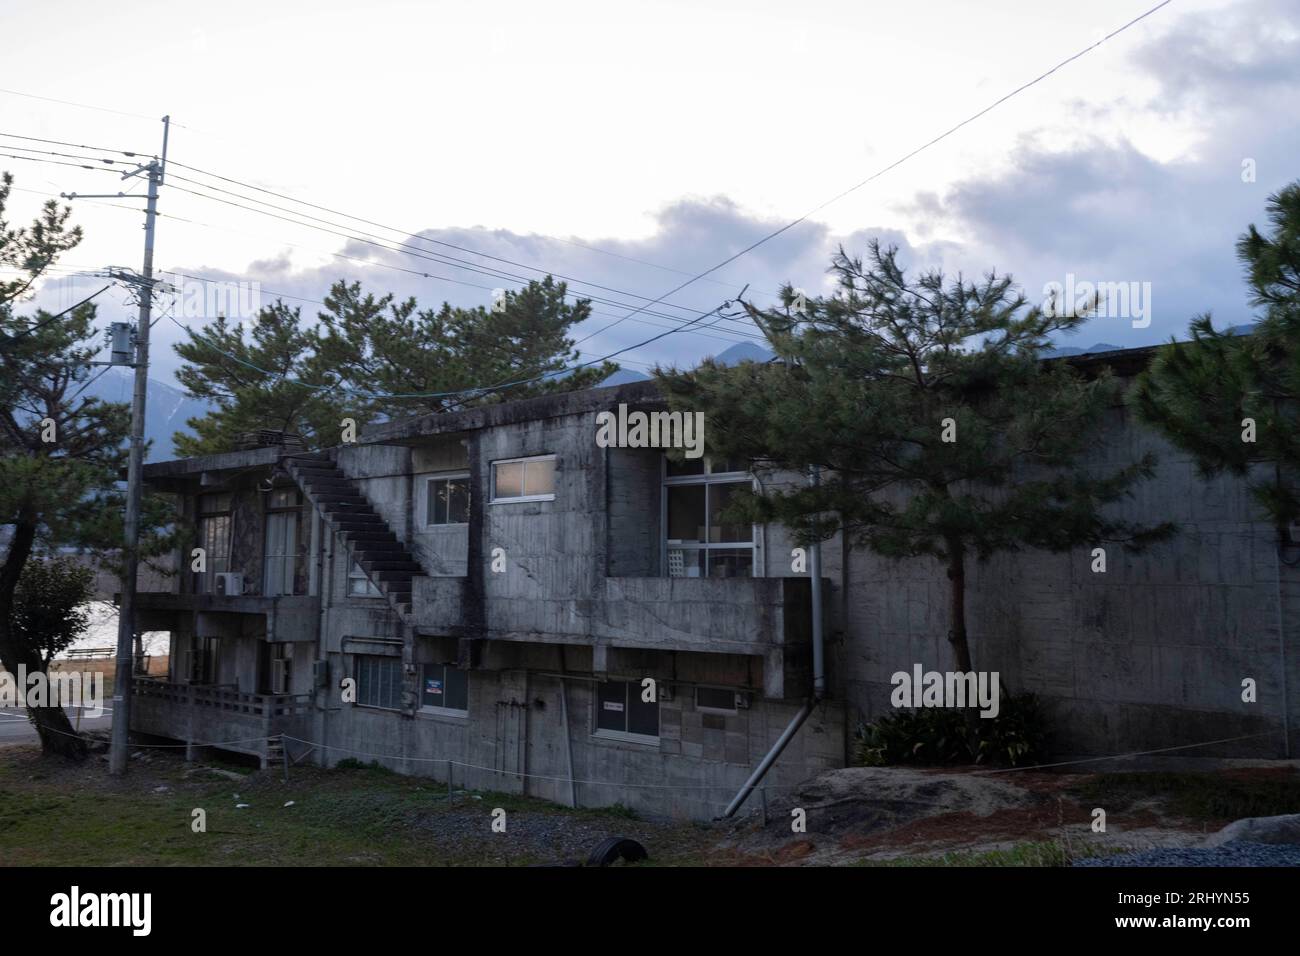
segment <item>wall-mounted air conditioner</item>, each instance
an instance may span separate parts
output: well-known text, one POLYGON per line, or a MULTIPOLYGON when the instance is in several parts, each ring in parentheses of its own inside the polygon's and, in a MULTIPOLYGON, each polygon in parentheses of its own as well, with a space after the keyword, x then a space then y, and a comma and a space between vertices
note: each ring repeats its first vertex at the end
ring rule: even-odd
POLYGON ((234 572, 216 573, 215 584, 215 594, 222 596, 238 596, 244 594, 244 578, 242 573, 234 572))

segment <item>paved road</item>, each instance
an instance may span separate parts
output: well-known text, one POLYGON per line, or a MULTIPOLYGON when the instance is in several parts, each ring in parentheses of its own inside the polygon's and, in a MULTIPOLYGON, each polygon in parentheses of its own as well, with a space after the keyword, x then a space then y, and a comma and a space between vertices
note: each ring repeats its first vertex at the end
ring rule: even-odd
MULTIPOLYGON (((36 743, 39 738, 33 726, 27 719, 25 709, 21 708, 0 708, 0 746, 21 743, 36 743)), ((102 716, 95 718, 83 717, 80 723, 80 730, 108 730, 112 724, 111 711, 106 708, 102 716)), ((77 727, 77 709, 70 706, 67 710, 70 721, 77 727)))

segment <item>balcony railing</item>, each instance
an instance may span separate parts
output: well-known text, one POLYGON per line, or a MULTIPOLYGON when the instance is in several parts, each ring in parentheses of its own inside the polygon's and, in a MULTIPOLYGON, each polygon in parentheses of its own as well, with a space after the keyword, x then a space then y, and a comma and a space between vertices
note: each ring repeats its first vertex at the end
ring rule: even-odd
POLYGON ((250 717, 286 717, 309 712, 313 701, 310 694, 288 695, 259 694, 243 692, 233 685, 188 684, 141 678, 133 683, 134 697, 161 700, 187 706, 192 705, 250 717))
POLYGON ((193 684, 151 679, 138 679, 133 682, 131 730, 182 740, 193 746, 210 746, 258 756, 265 767, 272 751, 271 742, 280 733, 304 733, 308 728, 314 698, 309 694, 276 695, 244 692, 233 686, 193 684))

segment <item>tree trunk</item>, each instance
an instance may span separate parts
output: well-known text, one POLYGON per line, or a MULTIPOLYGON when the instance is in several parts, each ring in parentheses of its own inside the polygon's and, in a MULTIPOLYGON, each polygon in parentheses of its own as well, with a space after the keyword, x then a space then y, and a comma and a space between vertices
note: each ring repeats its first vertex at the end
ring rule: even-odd
POLYGON ((957 671, 968 672, 973 670, 967 634, 965 605, 966 591, 966 578, 964 544, 959 537, 951 536, 947 538, 948 576, 950 583, 950 629, 947 637, 952 647, 957 671))
MULTIPOLYGON (((16 525, 4 563, 0 568, 0 663, 17 683, 21 668, 28 678, 33 674, 46 674, 46 665, 39 653, 33 649, 20 646, 15 642, 10 626, 15 594, 21 573, 30 556, 35 538, 36 527, 34 522, 20 520, 16 525)), ((75 731, 60 703, 46 699, 47 706, 38 707, 27 705, 27 712, 37 730, 45 754, 58 754, 74 760, 83 760, 87 754, 85 742, 75 731)))

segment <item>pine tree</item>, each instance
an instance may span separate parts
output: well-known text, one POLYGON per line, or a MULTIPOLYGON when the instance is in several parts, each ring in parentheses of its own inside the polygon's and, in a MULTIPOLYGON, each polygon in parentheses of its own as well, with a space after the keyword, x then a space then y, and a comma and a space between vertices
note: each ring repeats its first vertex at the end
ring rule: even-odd
POLYGON ((1190 341, 1166 345, 1139 381, 1133 400, 1141 417, 1159 428, 1173 444, 1191 453, 1205 477, 1224 472, 1253 477, 1252 493, 1283 535, 1289 522, 1300 519, 1300 499, 1294 477, 1300 464, 1300 429, 1297 420, 1297 401, 1300 397, 1300 185, 1297 181, 1270 197, 1267 208, 1272 232, 1265 236, 1252 224, 1237 242, 1237 256, 1245 269, 1252 304, 1265 312, 1249 336, 1214 330, 1210 313, 1203 314, 1190 321, 1190 341))
POLYGON ((929 270, 911 279, 897 263, 897 250, 872 242, 866 263, 839 250, 830 267, 838 280, 838 294, 801 302, 791 287, 783 289, 784 309, 747 308, 777 354, 775 362, 724 367, 708 361, 693 371, 660 370, 656 376, 673 409, 706 412, 706 442, 711 454, 751 459, 757 467, 804 473, 813 465, 823 471, 821 484, 782 487, 768 482, 761 492, 743 498, 732 514, 750 520, 783 522, 805 541, 842 531, 856 544, 896 560, 930 555, 944 563, 950 583, 949 634, 956 669, 972 670, 965 611, 968 561, 1028 547, 1057 551, 1109 542, 1137 549, 1172 532, 1169 526, 1144 527, 1107 516, 1107 510, 1154 470, 1149 456, 1108 472, 1086 467, 1079 458, 1092 448, 1101 414, 1117 400, 1117 382, 1105 372, 1087 379, 1063 362, 1043 362, 1051 334, 1076 330, 1083 317, 1048 315, 1013 289, 1011 279, 990 274, 977 284, 929 270))
MULTIPOLYGON (((87 363, 100 351, 93 304, 87 301, 58 316, 39 311, 29 318, 16 314, 15 305, 33 288, 58 257, 81 241, 81 229, 68 227, 70 209, 49 201, 30 227, 13 230, 4 219, 12 177, 0 176, 0 261, 23 272, 21 278, 0 285, 0 526, 7 537, 0 573, 0 665, 14 675, 22 665, 28 675, 45 672, 51 644, 59 635, 41 627, 51 622, 22 610, 19 587, 36 579, 25 572, 32 560, 70 546, 92 550, 109 567, 122 541, 123 498, 116 483, 126 460, 124 444, 129 431, 129 408, 126 404, 108 403, 84 395, 83 388, 92 372, 87 363)), ((60 706, 29 706, 28 713, 38 732, 44 750, 80 759, 86 750, 60 706)), ((155 495, 145 501, 143 554, 158 554, 174 542, 165 525, 171 514, 169 503, 155 495)))
POLYGON ((173 348, 187 364, 178 369, 177 379, 191 397, 208 401, 215 407, 209 414, 187 420, 193 434, 176 432, 172 439, 176 454, 187 457, 235 450, 246 433, 263 429, 297 433, 310 446, 331 445, 337 441, 344 397, 337 390, 338 376, 321 372, 315 358, 321 342, 316 329, 302 326, 301 310, 277 301, 259 311, 247 328, 221 317, 199 330, 187 330, 187 339, 173 348))
POLYGON ((174 347, 187 364, 176 376, 191 396, 214 402, 213 412, 187 422, 196 435, 177 433, 173 440, 179 455, 196 455, 232 450, 244 432, 263 428, 297 432, 310 447, 326 447, 338 443, 342 418, 351 418, 358 424, 591 387, 619 368, 613 363, 566 372, 579 358, 568 333, 591 314, 588 300, 568 301, 566 285, 547 277, 504 295, 499 307, 458 308, 445 302, 438 310, 420 310, 415 300, 363 292, 360 283, 335 282, 327 296, 317 326, 304 326, 300 312, 278 301, 261 311, 248 330, 219 319, 174 347))

